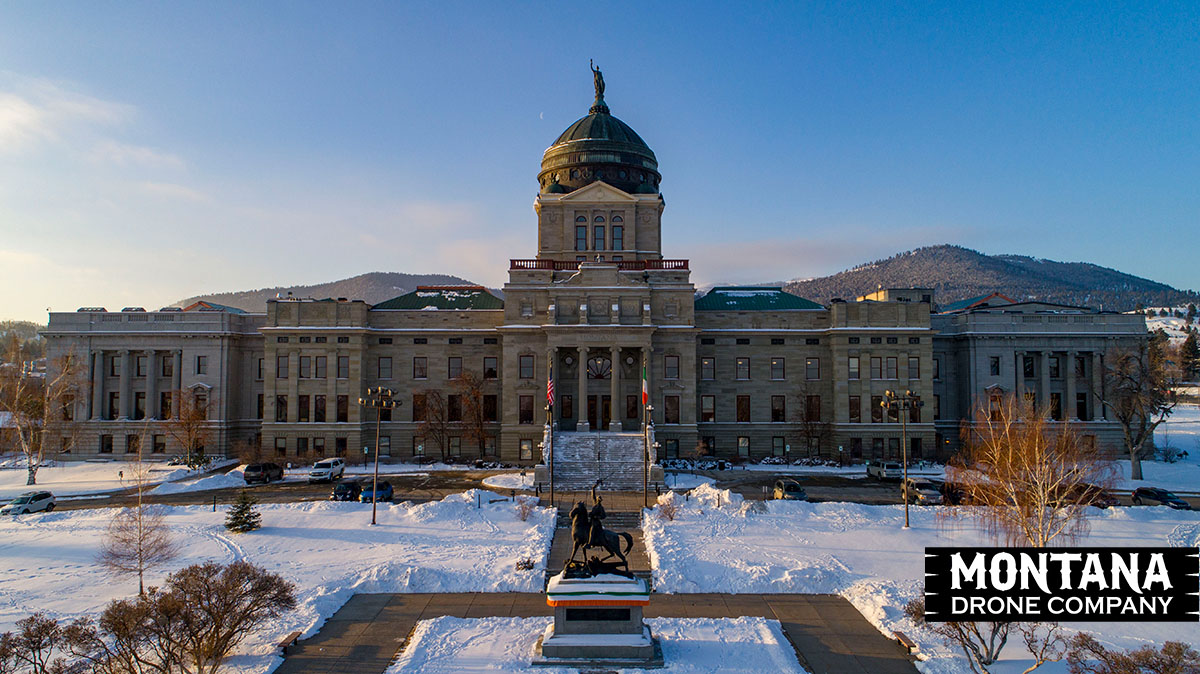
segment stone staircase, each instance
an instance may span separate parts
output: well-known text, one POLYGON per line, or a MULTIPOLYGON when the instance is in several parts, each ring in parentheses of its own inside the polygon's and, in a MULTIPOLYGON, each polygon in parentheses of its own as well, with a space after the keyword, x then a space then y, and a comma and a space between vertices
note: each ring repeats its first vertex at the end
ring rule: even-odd
POLYGON ((643 483, 643 455, 645 439, 642 433, 594 432, 556 432, 553 441, 553 454, 556 489, 563 491, 586 491, 599 483, 598 489, 605 491, 641 491, 643 483))

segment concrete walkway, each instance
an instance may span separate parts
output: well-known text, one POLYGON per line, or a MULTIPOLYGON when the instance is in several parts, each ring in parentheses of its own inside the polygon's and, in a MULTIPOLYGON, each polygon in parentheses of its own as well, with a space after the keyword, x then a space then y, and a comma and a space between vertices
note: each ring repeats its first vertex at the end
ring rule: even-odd
MULTIPOLYGON (((276 674, 381 674, 400 651, 417 621, 442 616, 473 618, 497 616, 526 617, 553 615, 542 593, 459 593, 451 594, 355 594, 314 636, 291 647, 276 674)), ((898 644, 885 638, 846 600, 836 595, 788 595, 654 594, 646 611, 646 617, 725 617, 758 616, 779 620, 803 665, 814 674, 915 674, 917 670, 898 644)))

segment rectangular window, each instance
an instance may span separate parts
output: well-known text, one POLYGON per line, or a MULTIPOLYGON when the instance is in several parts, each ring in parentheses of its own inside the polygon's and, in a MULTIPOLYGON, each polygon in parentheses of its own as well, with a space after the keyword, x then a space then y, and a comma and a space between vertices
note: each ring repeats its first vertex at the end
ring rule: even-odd
POLYGON ((882 423, 884 411, 882 406, 883 400, 883 396, 871 396, 870 400, 871 410, 871 421, 874 423, 882 423))
POLYGON ((276 373, 276 379, 284 379, 288 378, 288 356, 284 355, 277 356, 276 373))
POLYGON ((418 345, 424 345, 428 343, 428 338, 422 337, 413 338, 413 344, 418 345))
POLYGON ((870 375, 871 379, 882 379, 882 357, 870 357, 870 375))
MULTIPOLYGON (((347 453, 348 443, 348 439, 345 437, 335 437, 335 456, 340 457, 345 457, 347 453)), ((339 337, 340 340, 345 338, 339 337)))
POLYGON ((448 449, 448 454, 454 457, 461 456, 461 436, 453 436, 448 439, 449 446, 448 449))
POLYGON ((889 344, 898 344, 898 338, 896 337, 887 337, 886 339, 886 343, 889 344))
POLYGON ((421 422, 426 421, 427 416, 427 399, 426 394, 421 393, 417 393, 412 395, 412 422, 421 422))
POLYGON ((349 356, 337 356, 337 378, 341 379, 345 379, 349 378, 349 356))
POLYGON ((146 415, 146 392, 135 392, 134 397, 134 401, 133 420, 139 420, 144 419, 146 415))
POLYGON ((308 453, 308 437, 301 437, 296 439, 296 457, 301 458, 306 457, 308 453))
POLYGON ((738 395, 736 398, 736 421, 743 423, 750 422, 750 395, 738 395))
POLYGON ((448 378, 452 380, 462 376, 462 357, 448 357, 448 378))
POLYGON ((428 378, 428 374, 427 357, 413 357, 412 375, 413 379, 423 380, 428 378))
POLYGON ((452 337, 448 339, 448 344, 457 345, 461 345, 463 342, 463 338, 459 337, 452 337))
POLYGON ((1034 358, 1031 356, 1024 356, 1022 366, 1023 376, 1026 378, 1033 378, 1035 375, 1035 371, 1034 358))
POLYGON ((1052 392, 1050 395, 1051 419, 1061 422, 1063 415, 1062 394, 1058 392, 1052 392))
POLYGON ((137 356, 135 360, 135 371, 137 377, 146 377, 147 357, 145 356, 137 356))
POLYGON ((861 396, 853 395, 848 398, 849 423, 861 423, 861 396))
POLYGON ((414 436, 413 441, 413 457, 419 457, 424 456, 425 452, 424 436, 414 436))
POLYGON ((748 380, 750 377, 749 362, 749 358, 737 358, 735 362, 735 378, 739 380, 748 380))
POLYGON ((886 357, 886 379, 898 379, 898 361, 897 357, 886 357))
POLYGON ((498 345, 498 338, 494 337, 487 337, 483 338, 483 345, 498 345))
POLYGON ((917 404, 912 405, 909 410, 909 423, 921 423, 921 408, 919 396, 914 396, 913 402, 917 404))
POLYGON ((920 379, 920 361, 919 357, 908 357, 908 371, 907 375, 909 380, 920 379))
POLYGON ((786 421, 786 397, 782 395, 773 395, 771 398, 771 421, 777 423, 786 421))
POLYGON ((347 395, 338 395, 336 401, 336 422, 348 422, 349 396, 347 395))
POLYGON ((447 420, 450 422, 462 422, 462 396, 459 394, 451 394, 447 396, 447 420))
POLYGON ((626 398, 625 411, 626 409, 625 418, 628 419, 637 419, 639 414, 639 396, 633 395, 627 395, 626 398))
POLYGON ((1076 399, 1075 403, 1076 407, 1075 418, 1084 421, 1090 420, 1087 413, 1087 393, 1076 393, 1076 399))
POLYGON ((933 361, 933 378, 936 382, 941 379, 940 366, 940 359, 935 358, 933 361))
POLYGON ((701 398, 700 421, 703 422, 715 422, 715 397, 711 395, 703 395, 701 398))
POLYGON ((940 396, 935 394, 934 397, 934 420, 941 420, 940 405, 940 396))
POLYGON ((580 251, 587 250, 587 232, 586 225, 577 225, 575 229, 575 236, 576 240, 575 245, 575 250, 580 251))
POLYGON ((393 338, 389 337, 382 337, 378 339, 378 344, 385 345, 389 345, 393 343, 393 338))
POLYGON ((126 453, 137 453, 140 448, 140 437, 135 434, 126 434, 126 447, 125 449, 126 453))
POLYGON ((118 419, 120 412, 120 396, 118 392, 109 392, 108 397, 108 409, 107 420, 114 420, 118 419))
POLYGON ((533 379, 534 377, 535 360, 533 355, 521 355, 519 358, 519 379, 533 379))
POLYGON ((327 341, 327 337, 325 336, 317 336, 313 339, 315 343, 326 343, 327 341))
POLYGON ((884 438, 872 438, 872 457, 876 460, 882 460, 884 457, 884 438))
POLYGON ((484 357, 483 362, 483 379, 498 379, 498 357, 484 357))
POLYGON ((534 424, 534 419, 533 402, 534 396, 519 396, 519 415, 518 424, 534 424))
POLYGON ((327 378, 327 356, 317 356, 315 359, 315 369, 314 376, 318 379, 323 379, 327 378))
POLYGON ((900 443, 900 438, 888 438, 888 454, 887 458, 893 460, 897 460, 901 459, 899 451, 900 443))
POLYGON ((314 437, 312 440, 312 445, 314 456, 318 458, 323 458, 325 454, 325 437, 314 437))
POLYGON ((392 379, 392 357, 379 357, 377 365, 377 377, 380 379, 392 379))
MULTIPOLYGON (((162 377, 172 377, 174 370, 174 356, 169 354, 162 357, 161 366, 161 371, 162 377)), ((260 374, 258 378, 262 380, 261 371, 261 366, 260 368, 260 374)))
POLYGON ((1060 361, 1059 357, 1050 357, 1049 360, 1050 377, 1056 379, 1061 377, 1060 361))
POLYGON ((992 376, 999 376, 1000 374, 1001 366, 1000 357, 996 356, 989 357, 989 374, 992 376))
POLYGON ((602 225, 597 225, 593 227, 593 242, 595 250, 605 250, 605 243, 606 239, 605 234, 605 227, 602 225))
POLYGON ((921 459, 923 450, 922 439, 918 437, 916 438, 910 438, 910 442, 909 459, 921 459))
POLYGON ((298 422, 309 422, 310 416, 310 395, 298 395, 298 422))
POLYGON ((494 422, 498 421, 498 396, 490 394, 482 396, 483 418, 484 422, 494 422))
POLYGON ((379 441, 379 452, 380 456, 391 456, 391 436, 380 436, 379 441))
POLYGON ((1074 373, 1075 377, 1081 377, 1085 376, 1086 370, 1086 358, 1082 356, 1076 356, 1074 363, 1074 373))
POLYGON ((197 355, 195 363, 195 374, 199 375, 203 375, 207 374, 207 356, 197 355))
POLYGON ((326 395, 315 395, 313 401, 313 421, 317 423, 322 423, 326 422, 326 395))
POLYGON ((275 406, 275 421, 279 423, 283 423, 287 422, 288 395, 276 395, 275 406))
POLYGON ((623 225, 612 225, 612 249, 616 251, 622 250, 624 249, 623 240, 623 225))
MULTIPOLYGON (((160 406, 158 418, 163 419, 168 419, 172 417, 172 393, 168 391, 160 393, 160 406)), ((261 419, 261 413, 259 417, 261 419)))
POLYGON ((311 378, 312 362, 312 356, 301 356, 299 359, 299 369, 298 378, 311 378))
POLYGON ((711 357, 701 358, 701 380, 711 380, 715 379, 715 359, 711 357))
POLYGON ((679 440, 675 438, 669 438, 664 440, 664 449, 666 458, 670 459, 674 459, 678 458, 679 450, 679 440))
POLYGON ((679 379, 679 356, 675 355, 664 356, 664 379, 679 379))
POLYGON ((785 359, 781 357, 774 357, 770 359, 771 377, 772 380, 785 380, 785 359))
POLYGON ((772 455, 776 457, 781 457, 785 456, 786 445, 785 442, 785 438, 781 436, 774 436, 772 439, 772 455))
POLYGON ((770 342, 772 346, 773 345, 785 345, 785 338, 771 338, 770 342))
POLYGON ((152 435, 152 453, 166 453, 166 435, 152 435))
POLYGON ((750 439, 746 436, 737 436, 737 454, 739 458, 748 459, 750 455, 750 439))
POLYGON ((105 434, 100 436, 100 453, 113 453, 113 436, 111 435, 105 434))
POLYGON ((664 397, 664 424, 676 424, 680 423, 680 397, 668 395, 664 397))
POLYGON ((818 395, 808 395, 806 398, 806 421, 811 422, 821 422, 821 397, 818 395))
POLYGON ((860 379, 860 366, 859 357, 855 356, 848 357, 848 379, 852 380, 856 380, 860 379))
POLYGON ((560 419, 565 419, 574 418, 575 415, 573 407, 573 397, 569 395, 563 395, 558 397, 558 403, 560 407, 560 419))
POLYGON ((533 439, 519 439, 519 458, 523 461, 528 461, 532 460, 533 443, 533 439))
POLYGON ((891 405, 886 408, 887 420, 892 423, 899 423, 899 411, 896 405, 891 405))
POLYGON ((820 358, 811 357, 806 359, 806 379, 811 381, 820 380, 820 358))

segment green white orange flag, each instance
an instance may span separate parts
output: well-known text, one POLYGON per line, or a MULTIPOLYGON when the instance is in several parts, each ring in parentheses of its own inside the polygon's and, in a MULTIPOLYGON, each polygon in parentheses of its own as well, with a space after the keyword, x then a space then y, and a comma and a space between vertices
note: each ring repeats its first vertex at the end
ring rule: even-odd
POLYGON ((648 389, 648 382, 647 367, 645 363, 643 363, 642 380, 642 401, 643 405, 647 405, 649 400, 648 389))

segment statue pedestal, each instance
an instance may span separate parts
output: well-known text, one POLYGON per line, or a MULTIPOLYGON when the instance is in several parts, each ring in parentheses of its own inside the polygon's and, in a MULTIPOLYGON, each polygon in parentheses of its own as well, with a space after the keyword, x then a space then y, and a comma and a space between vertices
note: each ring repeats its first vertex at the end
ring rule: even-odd
POLYGON ((544 464, 537 464, 534 468, 534 479, 535 485, 539 485, 543 490, 548 489, 549 479, 549 474, 547 466, 544 464))
POLYGON ((643 622, 643 609, 649 602, 650 592, 645 580, 612 574, 603 574, 587 578, 565 578, 561 573, 550 579, 547 589, 547 604, 555 608, 555 620, 538 641, 532 665, 567 667, 655 668, 663 666, 662 646, 643 622))

